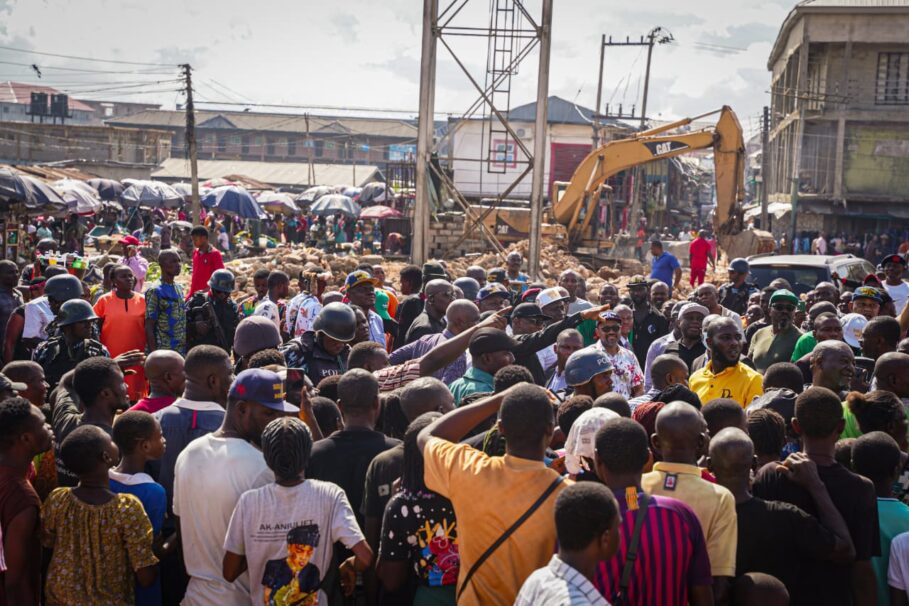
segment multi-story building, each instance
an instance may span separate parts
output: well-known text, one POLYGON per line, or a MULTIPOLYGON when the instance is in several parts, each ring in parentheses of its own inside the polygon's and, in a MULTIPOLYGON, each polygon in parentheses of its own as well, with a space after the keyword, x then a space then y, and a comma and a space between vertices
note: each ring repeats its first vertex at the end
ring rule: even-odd
MULTIPOLYGON (((772 73, 771 90, 772 120, 769 138, 770 172, 766 177, 771 201, 781 205, 796 199, 796 231, 878 231, 909 218, 909 33, 909 0, 805 0, 794 7, 782 25, 767 63, 772 73)), ((793 226, 791 211, 770 224, 776 234, 787 233, 793 226)))
MULTIPOLYGON (((40 93, 45 95, 48 102, 52 96, 62 92, 51 87, 18 82, 7 81, 0 83, 0 122, 42 122, 40 118, 31 116, 31 103, 32 93, 40 93)), ((69 116, 65 119, 66 123, 81 125, 96 123, 94 119, 96 113, 94 108, 88 104, 73 98, 68 98, 68 104, 69 116)), ((43 122, 49 123, 53 121, 50 116, 44 116, 43 122)))
MULTIPOLYGON (((416 148, 417 129, 415 123, 399 119, 217 111, 196 111, 197 152, 199 160, 216 160, 363 164, 383 166, 390 162, 412 161, 416 148)), ((106 120, 109 126, 165 130, 172 134, 171 154, 175 157, 185 157, 185 113, 181 111, 158 110, 141 112, 125 117, 106 120)))

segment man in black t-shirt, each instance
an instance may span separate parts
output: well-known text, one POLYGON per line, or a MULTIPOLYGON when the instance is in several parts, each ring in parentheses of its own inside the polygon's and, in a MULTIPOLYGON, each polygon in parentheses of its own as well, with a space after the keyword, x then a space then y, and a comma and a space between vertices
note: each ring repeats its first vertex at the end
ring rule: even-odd
MULTIPOLYGON (((835 393, 823 387, 810 387, 798 396, 792 426, 803 440, 803 450, 811 461, 816 463, 819 477, 826 487, 831 499, 845 521, 854 547, 854 557, 847 562, 806 562, 799 580, 804 590, 812 592, 812 603, 830 605, 875 604, 876 584, 871 558, 880 554, 880 545, 876 493, 871 481, 848 470, 834 459, 835 445, 844 427, 841 401, 835 393)), ((785 468, 776 463, 770 463, 759 471, 753 486, 754 495, 760 498, 790 503, 813 515, 819 514, 819 508, 809 491, 794 482, 785 468)))
POLYGON ((628 285, 629 293, 633 304, 634 320, 632 345, 633 351, 642 368, 646 366, 646 355, 651 344, 657 339, 669 333, 669 323, 665 316, 651 306, 650 299, 650 289, 649 284, 643 276, 637 275, 632 278, 628 285))
POLYGON ((720 484, 732 492, 736 499, 736 509, 738 520, 738 537, 736 557, 736 576, 752 572, 761 572, 773 575, 785 583, 794 604, 810 603, 810 594, 804 594, 805 587, 798 582, 806 562, 824 560, 847 561, 852 551, 848 528, 841 515, 832 502, 825 486, 818 476, 816 464, 801 453, 791 455, 784 464, 789 480, 808 491, 818 510, 818 519, 793 505, 778 501, 767 501, 751 496, 750 477, 755 460, 753 443, 747 434, 740 429, 730 427, 717 432, 710 444, 709 468, 720 484))
MULTIPOLYGON (((374 429, 380 410, 378 381, 372 373, 362 369, 353 369, 344 374, 338 384, 338 403, 344 422, 344 428, 315 443, 306 471, 306 477, 335 483, 344 490, 349 501, 353 504, 362 504, 367 470, 375 456, 400 444, 399 440, 389 438, 374 429)), ((357 520, 362 528, 364 522, 363 515, 357 512, 357 520)))

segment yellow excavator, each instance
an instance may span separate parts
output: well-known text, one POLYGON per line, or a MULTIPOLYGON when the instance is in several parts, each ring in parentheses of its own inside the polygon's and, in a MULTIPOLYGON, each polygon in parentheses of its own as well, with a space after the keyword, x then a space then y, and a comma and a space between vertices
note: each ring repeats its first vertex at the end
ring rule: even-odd
MULTIPOLYGON (((551 197, 551 223, 544 222, 542 231, 544 235, 566 238, 571 251, 579 248, 599 250, 610 247, 599 240, 591 223, 601 193, 609 188, 605 180, 624 170, 656 160, 675 157, 696 150, 712 148, 714 153, 717 204, 714 216, 714 227, 720 246, 732 256, 731 249, 741 250, 742 255, 756 253, 767 247, 770 234, 755 232, 748 238, 731 238, 743 232, 741 205, 744 198, 745 149, 742 130, 736 115, 729 106, 718 110, 637 133, 629 138, 611 141, 594 150, 581 161, 569 182, 554 182, 551 197), (677 134, 665 134, 717 113, 719 117, 714 127, 677 134)), ((529 209, 500 207, 486 213, 483 222, 494 233, 527 233, 529 229, 529 209)))

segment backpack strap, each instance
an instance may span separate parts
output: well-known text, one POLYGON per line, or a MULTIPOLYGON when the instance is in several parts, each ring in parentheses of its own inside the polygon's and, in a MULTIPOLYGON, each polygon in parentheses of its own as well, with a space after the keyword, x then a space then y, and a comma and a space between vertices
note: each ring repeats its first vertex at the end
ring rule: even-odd
POLYGON ((625 600, 625 594, 630 583, 630 579, 637 556, 641 538, 642 530, 650 501, 650 497, 644 492, 638 499, 639 505, 636 515, 634 530, 629 542, 619 586, 619 598, 613 602, 618 603, 625 600))
POLYGON ((469 584, 474 574, 497 549, 538 509, 564 480, 564 476, 560 476, 552 482, 522 516, 515 521, 496 541, 492 543, 474 563, 465 576, 464 580, 458 590, 456 599, 459 600, 463 592, 469 584))

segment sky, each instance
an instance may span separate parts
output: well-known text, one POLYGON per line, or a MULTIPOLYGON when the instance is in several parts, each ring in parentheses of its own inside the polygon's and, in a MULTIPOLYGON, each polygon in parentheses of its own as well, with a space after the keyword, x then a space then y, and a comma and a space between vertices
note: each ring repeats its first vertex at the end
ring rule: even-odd
MULTIPOLYGON (((156 102, 170 108, 181 102, 176 64, 189 62, 193 67, 195 96, 200 108, 213 107, 205 101, 340 107, 397 109, 415 112, 418 103, 422 16, 421 0, 260 0, 256 2, 225 0, 0 0, 0 47, 0 81, 13 80, 48 84, 85 98, 156 102), (24 53, 20 50, 87 58, 154 64, 105 63, 24 53), (30 65, 34 63, 42 73, 40 80, 30 65)), ((756 132, 762 106, 769 104, 767 59, 780 25, 795 2, 782 0, 640 0, 634 3, 605 0, 555 0, 553 23, 549 93, 591 108, 595 105, 600 35, 638 38, 659 25, 676 40, 654 48, 648 115, 662 120, 700 114, 729 104, 738 114, 747 135, 756 132)), ((607 48, 603 96, 606 103, 640 106, 646 52, 641 48, 607 48)), ((463 113, 478 95, 447 49, 439 44, 435 111, 463 113)), ((445 39, 481 86, 486 78, 487 40, 445 35, 445 39)), ((511 107, 535 100, 538 57, 533 51, 521 64, 511 83, 511 107)), ((490 0, 470 0, 451 25, 488 27, 490 0)), ((529 14, 539 20, 541 0, 525 0, 529 14)), ((452 0, 439 0, 444 9, 452 0)))

